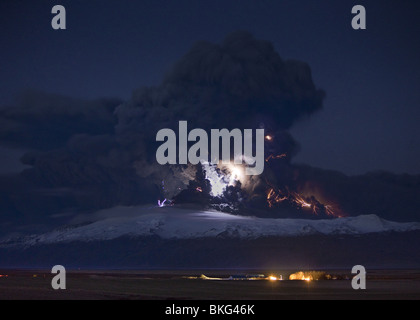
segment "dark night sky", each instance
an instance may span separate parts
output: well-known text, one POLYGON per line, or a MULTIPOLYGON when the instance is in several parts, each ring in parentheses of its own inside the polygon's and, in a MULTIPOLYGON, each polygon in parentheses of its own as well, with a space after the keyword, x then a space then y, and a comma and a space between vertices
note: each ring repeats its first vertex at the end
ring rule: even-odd
MULTIPOLYGON (((17 92, 29 88, 81 98, 117 97, 128 100, 134 88, 159 84, 167 70, 199 39, 218 43, 229 33, 238 29, 250 31, 257 38, 271 41, 282 58, 302 60, 311 65, 315 85, 328 93, 323 110, 290 130, 302 148, 295 161, 352 174, 359 174, 378 169, 396 172, 420 173, 420 125, 420 60, 420 3, 416 1, 350 1, 346 0, 218 1, 135 1, 131 0, 107 1, 30 1, 2 0, 0 6, 0 105, 12 104, 17 92), (367 30, 356 31, 351 28, 351 7, 356 4, 364 4, 367 11, 367 30), (51 7, 56 4, 63 4, 67 11, 67 30, 54 31, 51 27, 51 7)), ((19 151, 10 151, 0 146, 2 173, 17 170, 19 151)))

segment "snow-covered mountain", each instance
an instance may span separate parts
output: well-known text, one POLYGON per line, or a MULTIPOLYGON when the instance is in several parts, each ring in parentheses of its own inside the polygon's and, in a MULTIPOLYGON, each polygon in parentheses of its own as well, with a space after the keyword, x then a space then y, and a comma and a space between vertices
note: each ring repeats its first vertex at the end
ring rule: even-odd
POLYGON ((22 246, 27 247, 46 244, 68 243, 75 241, 85 242, 117 239, 123 236, 136 237, 158 236, 163 239, 177 239, 218 238, 254 239, 266 237, 292 237, 319 234, 328 235, 356 235, 394 231, 400 232, 420 230, 420 222, 401 223, 384 220, 375 215, 365 215, 327 220, 285 219, 272 219, 233 215, 216 211, 204 211, 172 207, 155 208, 145 207, 117 207, 101 211, 89 216, 89 223, 86 218, 75 220, 78 224, 61 228, 47 233, 15 239, 10 239, 0 242, 0 247, 22 246))

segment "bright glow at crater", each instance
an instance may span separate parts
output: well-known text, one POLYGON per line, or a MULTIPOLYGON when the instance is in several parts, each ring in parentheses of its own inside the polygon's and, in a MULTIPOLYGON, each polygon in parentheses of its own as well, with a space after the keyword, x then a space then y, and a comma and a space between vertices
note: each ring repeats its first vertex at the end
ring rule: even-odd
POLYGON ((211 187, 211 195, 214 197, 218 197, 222 196, 227 187, 234 185, 238 181, 242 182, 245 178, 245 169, 243 165, 236 165, 232 163, 225 165, 221 164, 217 165, 206 162, 202 162, 203 169, 205 170, 205 174, 206 178, 210 181, 211 187))

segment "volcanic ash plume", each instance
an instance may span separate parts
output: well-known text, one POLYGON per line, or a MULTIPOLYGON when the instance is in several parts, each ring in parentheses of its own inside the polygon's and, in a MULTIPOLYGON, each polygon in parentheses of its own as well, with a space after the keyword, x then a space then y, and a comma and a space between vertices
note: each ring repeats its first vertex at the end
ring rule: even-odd
MULTIPOLYGON (((213 128, 264 129, 266 134, 265 143, 266 170, 261 176, 253 177, 241 175, 242 167, 212 166, 202 162, 200 172, 204 171, 205 180, 210 182, 210 196, 222 198, 224 193, 236 194, 237 199, 246 199, 253 206, 259 208, 272 207, 283 196, 277 195, 273 203, 272 194, 282 192, 277 186, 292 188, 293 178, 293 170, 290 164, 290 159, 297 151, 297 144, 287 130, 297 121, 321 109, 325 92, 316 88, 313 82, 309 66, 302 62, 282 59, 269 42, 255 39, 252 35, 246 32, 236 32, 227 36, 221 44, 198 42, 175 65, 159 87, 141 88, 134 93, 132 99, 118 108, 116 113, 118 117, 117 134, 121 144, 130 144, 130 149, 137 151, 133 158, 138 174, 158 185, 164 184, 162 197, 173 197, 188 186, 190 181, 201 177, 192 178, 192 174, 198 174, 191 166, 169 165, 163 167, 157 164, 154 155, 157 145, 155 141, 156 132, 164 127, 177 131, 179 121, 187 121, 189 128, 201 128, 209 132, 213 128)), ((178 197, 178 199, 194 198, 194 193, 201 199, 205 185, 191 187, 189 197, 178 197)), ((307 205, 303 198, 299 198, 300 203, 295 204, 307 205)), ((289 194, 290 199, 294 198, 294 194, 289 194)), ((312 204, 312 211, 316 210, 312 204)))
MULTIPOLYGON (((325 93, 314 86, 309 66, 303 62, 282 59, 270 42, 256 39, 248 32, 233 32, 220 43, 198 42, 169 71, 160 85, 152 87, 143 87, 134 91, 130 100, 111 109, 107 104, 100 115, 104 120, 103 129, 91 133, 90 126, 80 129, 76 126, 73 136, 66 132, 66 139, 58 145, 25 155, 23 160, 32 167, 24 172, 25 178, 46 189, 62 190, 67 203, 71 206, 93 208, 135 204, 166 199, 178 202, 199 202, 222 209, 244 212, 276 212, 291 208, 320 213, 322 205, 297 193, 296 173, 290 161, 298 149, 298 145, 288 131, 295 122, 321 109, 325 93), (211 129, 264 129, 265 169, 260 176, 244 176, 240 165, 223 165, 215 166, 204 163, 197 165, 159 165, 156 160, 156 151, 160 144, 156 140, 156 133, 166 127, 177 132, 179 121, 188 121, 188 129, 200 128, 209 133, 211 129), (115 124, 114 131, 109 130, 109 123, 115 124)), ((75 108, 74 120, 87 118, 83 107, 75 108)), ((72 105, 77 102, 60 99, 59 103, 72 105)), ((16 114, 11 121, 25 123, 16 114)), ((32 109, 42 112, 35 104, 32 109)))

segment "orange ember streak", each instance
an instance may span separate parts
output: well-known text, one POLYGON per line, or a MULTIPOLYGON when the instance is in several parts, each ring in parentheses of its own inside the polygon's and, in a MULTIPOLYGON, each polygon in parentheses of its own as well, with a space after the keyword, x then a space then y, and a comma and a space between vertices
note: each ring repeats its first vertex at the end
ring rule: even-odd
POLYGON ((278 159, 286 157, 287 155, 288 154, 284 153, 280 155, 275 155, 271 154, 264 160, 267 162, 272 159, 278 159))
POLYGON ((279 193, 276 193, 273 188, 271 188, 268 193, 267 196, 267 200, 270 208, 276 203, 278 203, 288 199, 288 196, 284 196, 280 194, 280 190, 279 193))
POLYGON ((293 203, 299 207, 303 209, 311 209, 312 213, 318 215, 320 210, 324 209, 326 215, 337 217, 341 217, 338 213, 336 213, 331 205, 324 205, 318 202, 316 199, 310 198, 312 200, 305 199, 305 197, 295 192, 291 192, 287 190, 288 194, 284 194, 281 190, 275 190, 274 188, 270 188, 267 193, 267 202, 269 207, 272 208, 276 204, 287 200, 293 203))
POLYGON ((339 213, 335 212, 335 210, 334 210, 332 205, 324 205, 326 214, 330 216, 341 217, 343 216, 339 213))

